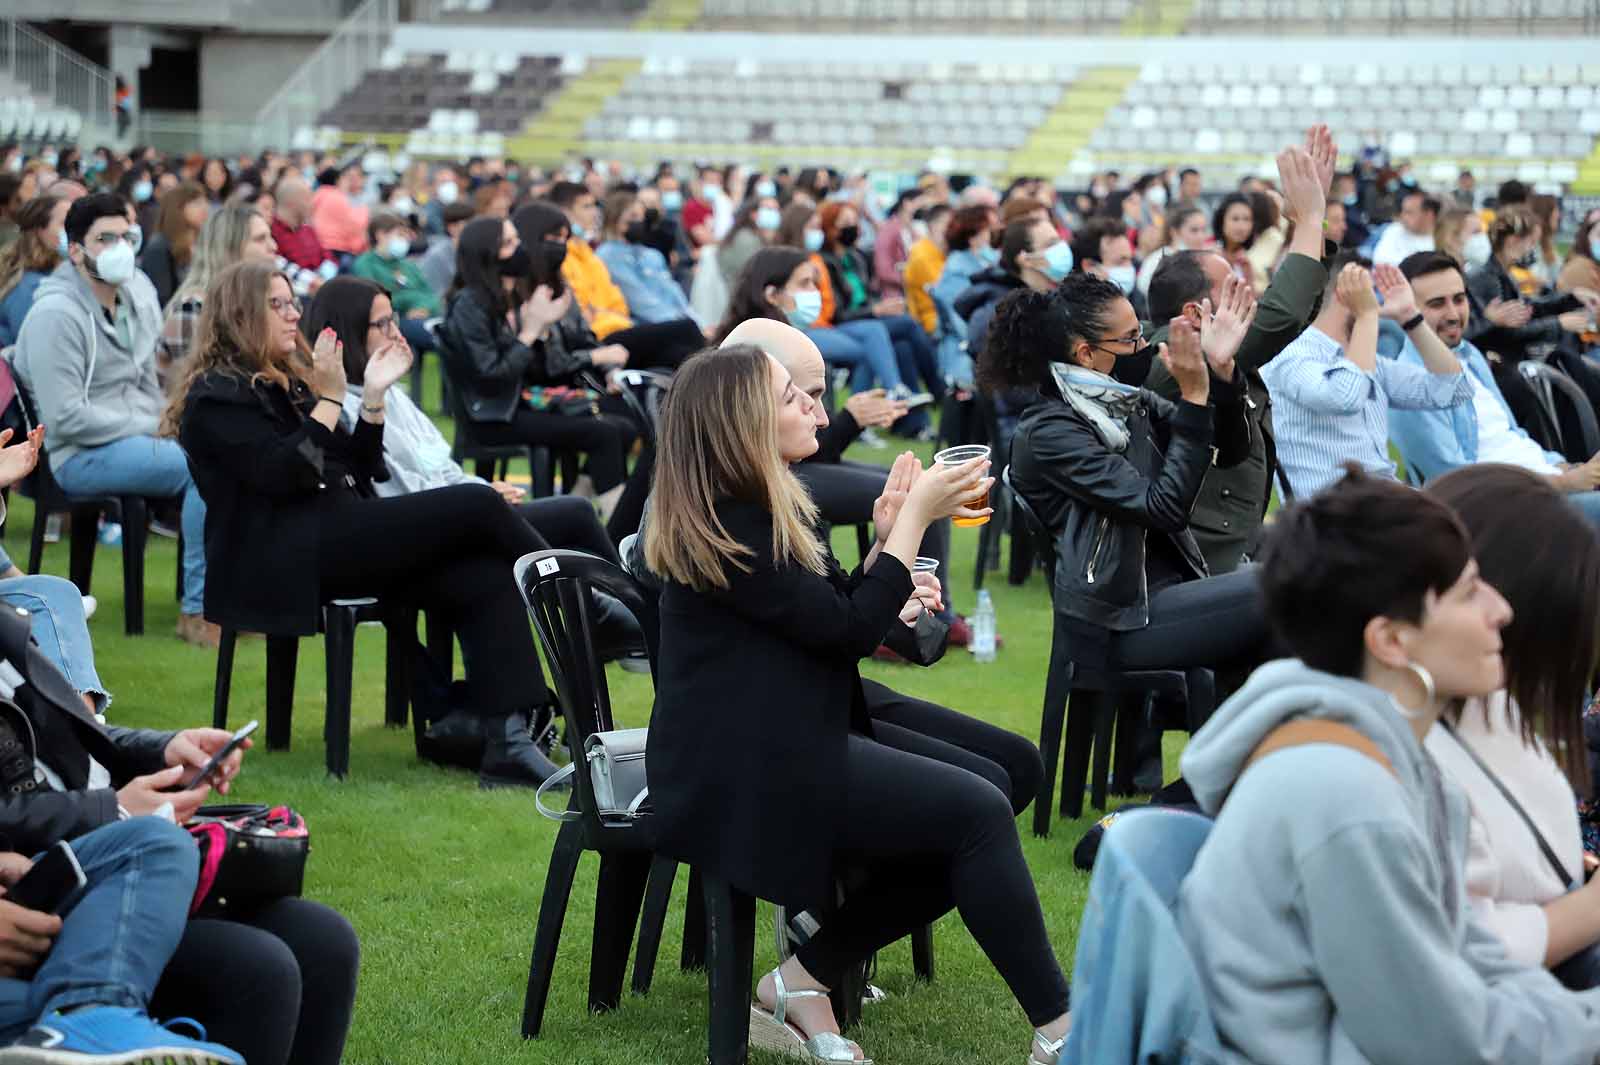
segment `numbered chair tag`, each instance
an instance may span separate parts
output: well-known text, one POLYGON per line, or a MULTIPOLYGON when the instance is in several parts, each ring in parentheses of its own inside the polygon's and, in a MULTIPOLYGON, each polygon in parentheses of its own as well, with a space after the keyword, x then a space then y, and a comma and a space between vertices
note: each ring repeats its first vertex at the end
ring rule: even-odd
POLYGON ((547 576, 559 572, 559 561, 554 558, 548 558, 537 561, 536 565, 537 572, 541 576, 547 576))

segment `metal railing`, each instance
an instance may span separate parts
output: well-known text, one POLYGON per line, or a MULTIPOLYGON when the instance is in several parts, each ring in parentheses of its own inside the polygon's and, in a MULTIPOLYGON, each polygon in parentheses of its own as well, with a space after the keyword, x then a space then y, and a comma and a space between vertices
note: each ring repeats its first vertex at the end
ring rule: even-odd
POLYGON ((0 19, 0 76, 21 85, 56 109, 69 109, 77 113, 83 125, 77 139, 90 143, 109 140, 114 130, 114 79, 109 71, 92 63, 40 33, 13 19, 0 19))
POLYGON ((288 148, 298 130, 315 126, 319 115, 329 109, 371 69, 377 66, 390 40, 399 15, 399 0, 365 0, 258 111, 256 118, 256 144, 288 148))

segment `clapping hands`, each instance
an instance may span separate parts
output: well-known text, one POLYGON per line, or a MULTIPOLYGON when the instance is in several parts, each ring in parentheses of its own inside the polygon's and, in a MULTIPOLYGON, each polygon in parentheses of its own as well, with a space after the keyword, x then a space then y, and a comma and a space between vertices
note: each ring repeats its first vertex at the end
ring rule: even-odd
POLYGON ((36 467, 46 428, 40 425, 31 430, 23 440, 15 444, 9 444, 14 434, 9 428, 0 432, 0 488, 9 488, 27 477, 36 467))
POLYGON ((1233 274, 1225 279, 1220 297, 1220 306, 1213 312, 1209 299, 1203 301, 1200 340, 1202 351, 1209 366, 1224 381, 1233 380, 1236 354, 1254 320, 1257 303, 1253 285, 1233 274))

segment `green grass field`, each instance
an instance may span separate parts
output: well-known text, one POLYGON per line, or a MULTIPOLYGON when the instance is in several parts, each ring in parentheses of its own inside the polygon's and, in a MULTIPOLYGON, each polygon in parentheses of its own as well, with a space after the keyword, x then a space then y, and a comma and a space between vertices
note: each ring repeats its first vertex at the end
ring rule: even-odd
MULTIPOLYGON (((364 953, 355 1019, 345 1060, 358 1065, 479 1062, 648 1063, 691 1065, 705 1058, 705 975, 677 971, 686 875, 680 875, 653 990, 606 1015, 588 1015, 585 1006, 596 860, 585 859, 572 895, 542 1038, 521 1040, 520 1017, 536 915, 556 825, 536 814, 531 793, 480 793, 474 775, 420 764, 409 731, 386 729, 383 722, 383 632, 366 626, 357 641, 351 776, 341 783, 325 776, 322 737, 324 669, 320 640, 301 642, 292 751, 250 754, 234 795, 244 801, 288 802, 307 816, 313 841, 306 892, 346 913, 360 935, 364 953)), ((869 1013, 854 1037, 883 1065, 1022 1061, 1029 1037, 1025 1017, 954 913, 935 929, 936 981, 925 985, 913 981, 909 945, 901 943, 880 955, 877 980, 893 997, 869 1013)), ((99 548, 93 581, 101 607, 91 623, 100 674, 114 696, 110 719, 121 725, 163 728, 207 724, 210 716, 216 657, 173 636, 175 541, 152 536, 147 577, 147 636, 124 637, 119 548, 99 548)), ((1047 591, 1041 574, 1017 589, 989 574, 1004 645, 994 663, 981 664, 959 649, 930 669, 867 662, 862 671, 905 692, 940 702, 1036 739, 1050 637, 1047 591)), ((1058 958, 1070 968, 1088 877, 1072 868, 1071 849, 1092 820, 1055 824, 1051 839, 1033 838, 1030 810, 1018 824, 1058 958)), ((264 644, 247 640, 237 656, 230 719, 233 725, 264 716, 264 644)), ((649 679, 612 668, 609 677, 622 726, 644 725, 651 707, 649 679)), ((951 553, 956 607, 971 612, 976 531, 956 529, 951 553)), ((24 563, 32 503, 13 494, 7 547, 24 563)), ((773 965, 769 911, 758 914, 757 972, 773 965)), ((43 569, 65 577, 68 552, 65 542, 48 546, 43 569)), ((789 809, 772 811, 772 824, 806 816, 808 796, 796 795, 789 809)), ((856 564, 853 530, 840 530, 835 547, 847 567, 856 564)), ((887 464, 894 452, 857 450, 851 457, 887 464)), ((759 713, 762 692, 728 692, 759 713)), ((1180 739, 1169 736, 1169 764, 1180 739)))

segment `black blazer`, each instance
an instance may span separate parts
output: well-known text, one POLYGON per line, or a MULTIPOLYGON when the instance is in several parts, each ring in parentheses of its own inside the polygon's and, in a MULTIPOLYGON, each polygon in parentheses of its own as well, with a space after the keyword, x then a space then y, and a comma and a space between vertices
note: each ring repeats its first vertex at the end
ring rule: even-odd
POLYGON ((851 730, 871 735, 857 664, 882 642, 914 588, 902 562, 884 554, 867 573, 844 574, 830 555, 827 577, 773 562, 771 515, 759 504, 728 501, 717 506, 718 516, 732 537, 752 550, 750 574, 728 565, 729 589, 704 593, 667 581, 661 599, 662 638, 655 707, 649 727, 647 771, 660 852, 726 879, 742 891, 792 907, 820 907, 831 900, 835 826, 843 819, 846 739, 851 730))
POLYGON ((353 432, 330 431, 308 416, 318 399, 298 380, 291 391, 222 371, 211 371, 194 380, 182 418, 180 440, 207 510, 205 525, 206 560, 205 616, 220 624, 271 635, 312 635, 318 630, 321 576, 317 564, 318 523, 329 492, 371 493, 371 482, 389 478, 382 457, 382 426, 359 419, 353 432), (329 457, 349 472, 343 484, 324 476, 329 457))

